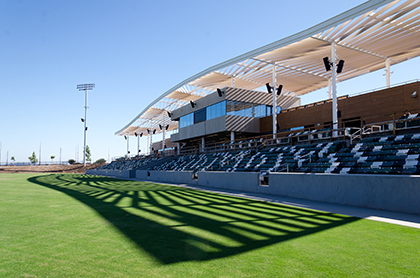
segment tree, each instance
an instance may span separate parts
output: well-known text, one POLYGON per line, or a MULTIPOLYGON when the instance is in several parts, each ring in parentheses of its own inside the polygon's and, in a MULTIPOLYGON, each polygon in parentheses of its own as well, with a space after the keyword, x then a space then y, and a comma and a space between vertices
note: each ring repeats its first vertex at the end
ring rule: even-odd
POLYGON ((15 161, 15 157, 13 155, 11 158, 11 162, 12 160, 14 164, 15 161))
POLYGON ((73 165, 77 162, 73 159, 69 159, 68 162, 70 165, 73 165))
POLYGON ((53 155, 50 157, 53 163, 53 159, 56 157, 53 155))
POLYGON ((32 164, 36 164, 38 161, 37 157, 36 156, 35 152, 33 152, 32 156, 28 157, 28 158, 32 164))
POLYGON ((106 163, 106 160, 103 158, 102 158, 98 159, 98 160, 93 163, 95 164, 102 164, 106 163))
POLYGON ((90 162, 91 160, 91 154, 90 149, 88 145, 86 145, 86 160, 90 162))

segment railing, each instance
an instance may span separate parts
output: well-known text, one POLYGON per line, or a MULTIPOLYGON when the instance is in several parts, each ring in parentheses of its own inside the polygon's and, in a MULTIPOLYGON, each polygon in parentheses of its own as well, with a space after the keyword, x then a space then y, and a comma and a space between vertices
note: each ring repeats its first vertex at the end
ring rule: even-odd
POLYGON ((372 134, 379 134, 392 131, 395 135, 396 131, 416 128, 420 128, 420 114, 417 118, 403 119, 367 124, 360 128, 356 127, 338 128, 339 129, 321 128, 317 129, 311 128, 302 129, 297 131, 290 131, 279 133, 274 136, 272 134, 244 139, 239 139, 235 141, 227 141, 207 144, 203 147, 196 146, 180 148, 180 155, 193 155, 201 153, 209 153, 231 151, 236 151, 246 149, 257 150, 266 147, 275 147, 291 145, 298 143, 302 143, 306 142, 310 144, 314 142, 327 140, 332 141, 340 139, 344 140, 348 137, 352 145, 356 140, 372 134), (338 134, 334 138, 334 133, 338 134))
POLYGON ((298 161, 298 167, 301 168, 302 166, 302 160, 306 158, 307 157, 309 157, 309 163, 313 162, 312 161, 312 155, 311 153, 307 153, 307 154, 301 156, 297 159, 298 161))
POLYGON ((373 92, 377 92, 378 91, 387 89, 404 85, 416 82, 420 82, 420 80, 418 79, 412 79, 414 80, 410 80, 403 82, 392 84, 388 87, 389 86, 385 86, 377 88, 364 91, 348 95, 351 97, 356 96, 373 92))
POLYGON ((310 128, 292 131, 278 133, 274 136, 272 134, 242 139, 238 139, 235 141, 225 141, 214 143, 209 143, 204 146, 204 148, 198 146, 184 147, 180 149, 180 155, 192 155, 202 153, 208 153, 230 151, 234 151, 246 149, 252 149, 257 150, 264 147, 274 147, 292 145, 296 143, 308 142, 310 144, 314 141, 326 140, 333 141, 339 139, 345 139, 345 133, 343 128, 333 129, 321 127, 317 128, 319 129, 310 128), (336 137, 331 136, 334 132, 338 133, 336 137))
POLYGON ((282 165, 281 163, 277 169, 277 172, 281 172, 282 170, 286 169, 286 172, 289 172, 289 163, 283 163, 282 165))
POLYGON ((350 132, 351 130, 352 129, 357 129, 355 130, 357 131, 352 134, 349 133, 350 140, 350 144, 353 144, 353 141, 356 139, 361 139, 362 137, 362 133, 363 129, 362 128, 347 128, 346 131, 350 132))
MULTIPOLYGON (((207 143, 204 147, 200 146, 183 146, 179 151, 180 155, 194 155, 204 153, 210 153, 242 150, 246 149, 251 150, 258 150, 265 147, 275 147, 291 145, 298 143, 308 143, 341 140, 349 139, 352 145, 357 139, 361 139, 366 136, 374 134, 379 134, 387 132, 393 132, 394 136, 397 131, 414 128, 420 129, 420 116, 408 119, 395 119, 394 112, 393 119, 389 121, 377 122, 366 124, 361 127, 351 127, 332 129, 330 125, 320 126, 316 128, 308 128, 291 131, 281 132, 274 135, 270 134, 261 136, 251 137, 244 139, 238 139, 235 141, 224 141, 212 143, 207 143)), ((178 150, 170 149, 163 152, 155 152, 148 156, 143 155, 138 158, 149 157, 160 157, 178 155, 178 150)), ((136 155, 130 155, 132 156, 119 158, 122 159, 135 159, 136 155)), ((374 118, 367 118, 365 119, 370 121, 374 118)), ((377 115, 383 118, 384 115, 377 115)))
POLYGON ((375 133, 393 132, 394 136, 398 131, 414 129, 420 129, 420 115, 419 113, 416 117, 401 119, 396 120, 394 119, 390 121, 377 122, 375 123, 364 125, 362 129, 362 135, 364 136, 369 135, 375 133))
MULTIPOLYGON (((308 128, 299 130, 282 132, 275 135, 271 134, 243 139, 238 139, 235 141, 224 141, 213 143, 209 143, 204 146, 188 146, 182 147, 179 151, 181 155, 194 155, 204 153, 209 153, 244 150, 244 149, 257 150, 266 147, 275 147, 291 145, 298 143, 307 143, 311 144, 315 142, 328 140, 329 141, 349 139, 352 145, 356 140, 372 134, 380 134, 386 132, 391 132, 395 133, 400 130, 415 128, 420 128, 420 115, 419 117, 407 119, 402 119, 366 124, 360 128, 356 127, 352 127, 332 129, 328 126, 320 126, 317 128, 308 128), (333 136, 334 132, 338 135, 333 136)), ((162 152, 157 152, 152 154, 147 157, 160 157, 177 155, 178 150, 173 149, 162 152)), ((122 159, 135 159, 136 155, 119 158, 122 159)), ((146 156, 142 155, 141 158, 146 156)), ((47 162, 46 164, 51 164, 47 162)))

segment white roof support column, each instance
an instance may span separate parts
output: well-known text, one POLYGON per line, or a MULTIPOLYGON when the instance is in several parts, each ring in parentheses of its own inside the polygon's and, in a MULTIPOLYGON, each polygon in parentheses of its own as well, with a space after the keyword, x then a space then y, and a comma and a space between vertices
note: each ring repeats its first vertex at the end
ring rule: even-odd
POLYGON ((152 140, 153 142, 152 138, 152 134, 149 133, 149 138, 150 142, 149 147, 149 155, 153 154, 152 153, 152 143, 153 145, 152 140))
POLYGON ((233 75, 231 78, 231 87, 234 88, 235 86, 235 80, 233 75))
POLYGON ((332 76, 331 80, 332 84, 332 117, 333 129, 334 129, 333 133, 333 137, 337 137, 337 133, 336 129, 338 129, 338 119, 337 110, 338 112, 337 105, 337 90, 336 85, 337 81, 336 68, 337 68, 336 63, 336 45, 334 41, 331 45, 331 52, 332 76))
POLYGON ((201 152, 204 152, 205 150, 205 139, 203 136, 202 138, 201 142, 202 140, 201 145, 201 152))
POLYGON ((165 149, 165 140, 166 136, 165 131, 166 131, 165 126, 165 118, 163 113, 162 115, 162 132, 163 136, 162 143, 162 151, 166 150, 165 149))
POLYGON ((129 148, 129 137, 131 136, 127 135, 127 141, 126 139, 127 143, 127 157, 128 157, 130 153, 129 148))
POLYGON ((391 73, 390 68, 390 60, 388 57, 386 60, 386 67, 385 71, 386 79, 386 87, 389 88, 390 88, 390 77, 391 73))
POLYGON ((272 112, 273 120, 273 139, 277 138, 276 137, 277 129, 276 131, 277 121, 277 102, 276 98, 277 94, 276 73, 276 66, 274 62, 273 66, 272 79, 273 89, 272 88, 273 97, 273 108, 272 112))
POLYGON ((150 156, 150 136, 151 135, 147 136, 147 143, 146 154, 149 154, 150 156))
POLYGON ((331 99, 332 98, 332 94, 331 90, 332 82, 331 78, 329 79, 328 80, 328 98, 331 99))
POLYGON ((140 128, 139 126, 137 137, 137 155, 140 156, 140 128))

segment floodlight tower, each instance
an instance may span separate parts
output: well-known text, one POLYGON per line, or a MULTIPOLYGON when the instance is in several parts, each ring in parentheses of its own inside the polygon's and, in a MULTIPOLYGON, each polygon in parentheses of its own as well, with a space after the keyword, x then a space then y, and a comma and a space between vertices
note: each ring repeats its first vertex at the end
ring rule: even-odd
POLYGON ((76 86, 79 91, 85 91, 85 117, 80 120, 83 122, 84 122, 84 140, 83 159, 83 166, 86 166, 86 145, 87 127, 87 110, 88 106, 87 105, 87 96, 88 90, 93 90, 93 89, 95 86, 95 84, 80 84, 76 86))

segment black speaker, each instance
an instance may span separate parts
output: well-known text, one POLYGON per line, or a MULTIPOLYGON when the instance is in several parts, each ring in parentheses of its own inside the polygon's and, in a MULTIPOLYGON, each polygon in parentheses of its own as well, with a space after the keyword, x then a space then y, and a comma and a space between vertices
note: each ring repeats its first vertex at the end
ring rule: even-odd
POLYGON ((222 97, 223 95, 223 93, 218 87, 217 90, 219 97, 222 97))
POLYGON ((280 95, 283 88, 283 85, 279 85, 277 89, 277 95, 279 96, 280 95))
POLYGON ((329 58, 328 57, 324 57, 323 60, 326 71, 330 71, 331 69, 331 65, 329 61, 329 58))
POLYGON ((341 73, 343 69, 344 63, 346 61, 342 60, 339 60, 338 65, 337 63, 337 68, 336 72, 339 73, 341 73))
POLYGON ((266 86, 268 93, 272 94, 270 93, 272 93, 272 89, 269 83, 266 83, 266 86))

